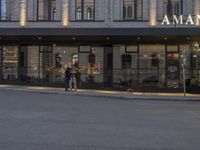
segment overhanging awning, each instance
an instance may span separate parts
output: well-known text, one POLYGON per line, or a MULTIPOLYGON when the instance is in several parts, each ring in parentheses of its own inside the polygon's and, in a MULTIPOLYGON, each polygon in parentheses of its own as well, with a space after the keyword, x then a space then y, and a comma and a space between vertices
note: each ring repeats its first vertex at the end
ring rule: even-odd
POLYGON ((0 36, 200 36, 200 28, 0 28, 0 36))

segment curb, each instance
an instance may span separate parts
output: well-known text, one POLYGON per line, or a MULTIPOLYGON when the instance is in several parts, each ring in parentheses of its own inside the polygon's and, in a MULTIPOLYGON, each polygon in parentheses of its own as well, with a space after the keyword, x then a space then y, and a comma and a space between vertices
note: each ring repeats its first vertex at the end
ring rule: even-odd
POLYGON ((179 97, 161 96, 134 96, 136 95, 118 96, 102 94, 97 95, 97 94, 78 93, 72 92, 66 92, 65 94, 63 90, 63 92, 55 91, 57 92, 51 91, 46 91, 28 90, 24 89, 6 88, 2 89, 0 88, 2 90, 9 90, 21 92, 19 91, 28 92, 29 92, 41 94, 57 94, 62 95, 79 96, 89 97, 102 98, 116 99, 121 100, 133 100, 137 101, 138 100, 155 101, 175 101, 182 102, 186 101, 191 102, 200 102, 200 99, 189 97, 179 97))

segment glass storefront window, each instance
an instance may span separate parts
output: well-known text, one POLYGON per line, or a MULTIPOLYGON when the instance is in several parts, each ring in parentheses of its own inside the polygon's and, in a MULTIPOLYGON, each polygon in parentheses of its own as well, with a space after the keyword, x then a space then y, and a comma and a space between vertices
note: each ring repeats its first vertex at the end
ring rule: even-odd
POLYGON ((16 80, 18 77, 18 47, 16 46, 4 46, 3 49, 3 79, 6 80, 16 80))
POLYGON ((163 45, 140 45, 139 52, 139 82, 143 84, 154 85, 160 86, 164 86, 165 84, 165 46, 163 45))
POLYGON ((0 20, 11 20, 11 15, 12 5, 12 1, 10 0, 0 0, 0 20))
POLYGON ((78 47, 73 47, 67 46, 69 47, 55 46, 57 47, 53 47, 53 58, 56 58, 54 59, 53 60, 53 78, 53 82, 63 82, 64 77, 64 73, 67 67, 71 67, 71 66, 75 65, 75 67, 78 67, 78 47))
POLYGON ((27 73, 27 76, 32 78, 34 81, 34 79, 36 80, 39 76, 39 46, 28 46, 28 57, 27 61, 28 59, 27 66, 27 71, 28 69, 27 73))

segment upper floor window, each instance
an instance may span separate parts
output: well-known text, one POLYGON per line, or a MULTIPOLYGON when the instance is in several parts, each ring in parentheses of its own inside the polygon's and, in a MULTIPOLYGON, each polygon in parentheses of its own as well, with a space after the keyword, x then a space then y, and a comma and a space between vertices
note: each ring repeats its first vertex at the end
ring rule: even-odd
POLYGON ((11 14, 12 0, 0 0, 0 20, 11 20, 11 14))
POLYGON ((76 0, 76 10, 75 8, 76 12, 76 20, 93 20, 94 18, 94 7, 95 3, 94 0, 76 0))
POLYGON ((123 19, 126 20, 142 20, 142 10, 143 12, 142 8, 143 10, 142 4, 143 4, 142 0, 124 0, 123 5, 123 19))
POLYGON ((164 5, 162 6, 164 6, 163 10, 164 10, 163 14, 165 15, 166 14, 169 16, 176 15, 178 16, 184 13, 182 11, 183 0, 164 0, 164 5))
POLYGON ((37 8, 38 12, 37 19, 40 20, 55 20, 56 16, 56 0, 38 0, 38 10, 37 8))

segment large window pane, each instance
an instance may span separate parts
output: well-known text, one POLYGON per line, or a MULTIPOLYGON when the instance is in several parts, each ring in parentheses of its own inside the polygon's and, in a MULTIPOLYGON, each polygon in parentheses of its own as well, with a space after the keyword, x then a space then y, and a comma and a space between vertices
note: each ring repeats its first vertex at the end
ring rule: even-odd
POLYGON ((137 9, 135 10, 137 10, 136 19, 138 20, 142 20, 143 14, 143 8, 142 4, 143 6, 143 1, 141 0, 137 0, 137 6, 136 4, 137 9))
POLYGON ((84 19, 86 20, 90 20, 94 19, 94 0, 84 0, 84 19))
POLYGON ((178 16, 182 14, 182 0, 164 0, 163 5, 163 15, 167 15, 166 14, 169 16, 173 15, 177 15, 178 16))
POLYGON ((142 8, 143 1, 141 0, 124 0, 123 11, 123 19, 126 20, 132 20, 130 19, 140 20, 142 19, 142 15, 143 13, 142 14, 143 9, 142 11, 143 7, 142 8))
POLYGON ((0 3, 0 13, 1 15, 0 18, 1 16, 0 20, 11 20, 11 11, 12 1, 10 0, 1 0, 0 3))
POLYGON ((56 0, 38 0, 38 20, 55 20, 56 14, 56 0))
POLYGON ((82 0, 76 0, 76 20, 81 20, 82 18, 82 0))
POLYGON ((14 80, 18 78, 18 47, 16 46, 7 46, 3 47, 3 79, 6 80, 14 80))
POLYGON ((152 85, 163 86, 165 85, 165 46, 163 45, 141 45, 139 51, 139 81, 140 83, 152 85))
POLYGON ((94 18, 94 10, 95 12, 94 7, 95 3, 94 5, 94 0, 76 0, 76 9, 75 7, 76 11, 76 20, 93 20, 94 18))
POLYGON ((79 56, 78 55, 78 47, 68 47, 62 46, 64 47, 55 46, 57 47, 53 47, 53 69, 53 81, 56 82, 63 82, 64 74, 66 68, 73 66, 78 67, 79 56))

